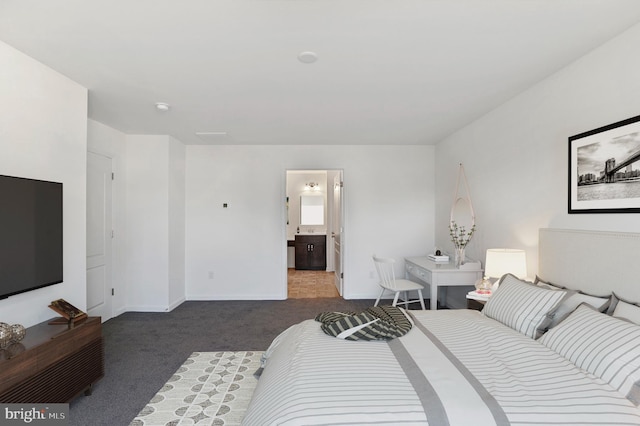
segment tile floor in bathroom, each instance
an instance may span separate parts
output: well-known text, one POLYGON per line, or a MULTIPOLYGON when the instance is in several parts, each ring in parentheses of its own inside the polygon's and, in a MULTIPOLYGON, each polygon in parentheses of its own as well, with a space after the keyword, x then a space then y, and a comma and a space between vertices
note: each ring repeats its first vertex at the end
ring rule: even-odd
POLYGON ((334 272, 320 271, 297 270, 290 268, 288 271, 288 298, 317 298, 340 297, 335 285, 334 276, 334 272))

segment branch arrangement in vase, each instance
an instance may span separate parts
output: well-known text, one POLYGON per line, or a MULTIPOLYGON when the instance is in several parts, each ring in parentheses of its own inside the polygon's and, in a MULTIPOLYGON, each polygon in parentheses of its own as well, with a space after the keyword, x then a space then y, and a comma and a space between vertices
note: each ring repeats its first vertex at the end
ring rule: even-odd
POLYGON ((455 248, 458 249, 464 249, 471 239, 474 233, 476 228, 475 224, 468 230, 463 226, 459 226, 455 221, 451 221, 449 225, 450 236, 455 248))

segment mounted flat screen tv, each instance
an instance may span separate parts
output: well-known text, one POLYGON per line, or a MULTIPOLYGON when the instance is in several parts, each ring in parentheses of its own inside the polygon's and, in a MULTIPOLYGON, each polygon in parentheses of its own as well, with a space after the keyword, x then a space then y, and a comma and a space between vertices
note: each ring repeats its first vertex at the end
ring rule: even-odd
POLYGON ((62 282, 63 278, 63 258, 62 183, 44 181, 0 175, 0 299, 32 290, 62 282))

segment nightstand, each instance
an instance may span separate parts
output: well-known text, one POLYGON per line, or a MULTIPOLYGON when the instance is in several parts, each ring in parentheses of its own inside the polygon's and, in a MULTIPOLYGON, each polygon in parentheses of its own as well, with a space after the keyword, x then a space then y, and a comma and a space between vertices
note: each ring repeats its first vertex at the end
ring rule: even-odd
POLYGON ((467 309, 477 310, 480 311, 484 308, 486 301, 482 300, 470 299, 468 297, 467 302, 467 309))

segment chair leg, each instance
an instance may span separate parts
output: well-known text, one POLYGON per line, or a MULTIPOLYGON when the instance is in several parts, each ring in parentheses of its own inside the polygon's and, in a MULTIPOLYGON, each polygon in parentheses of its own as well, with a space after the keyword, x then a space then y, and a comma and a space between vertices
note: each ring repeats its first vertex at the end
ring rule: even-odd
POLYGON ((384 293, 385 289, 383 287, 382 289, 374 305, 374 306, 378 306, 379 303, 384 293))
POLYGON ((393 306, 395 307, 397 304, 400 293, 400 292, 396 291, 398 292, 395 292, 395 295, 392 305, 393 306))
POLYGON ((425 311, 425 306, 423 297, 422 292, 420 289, 418 290, 419 300, 423 311, 424 309, 425 311))

